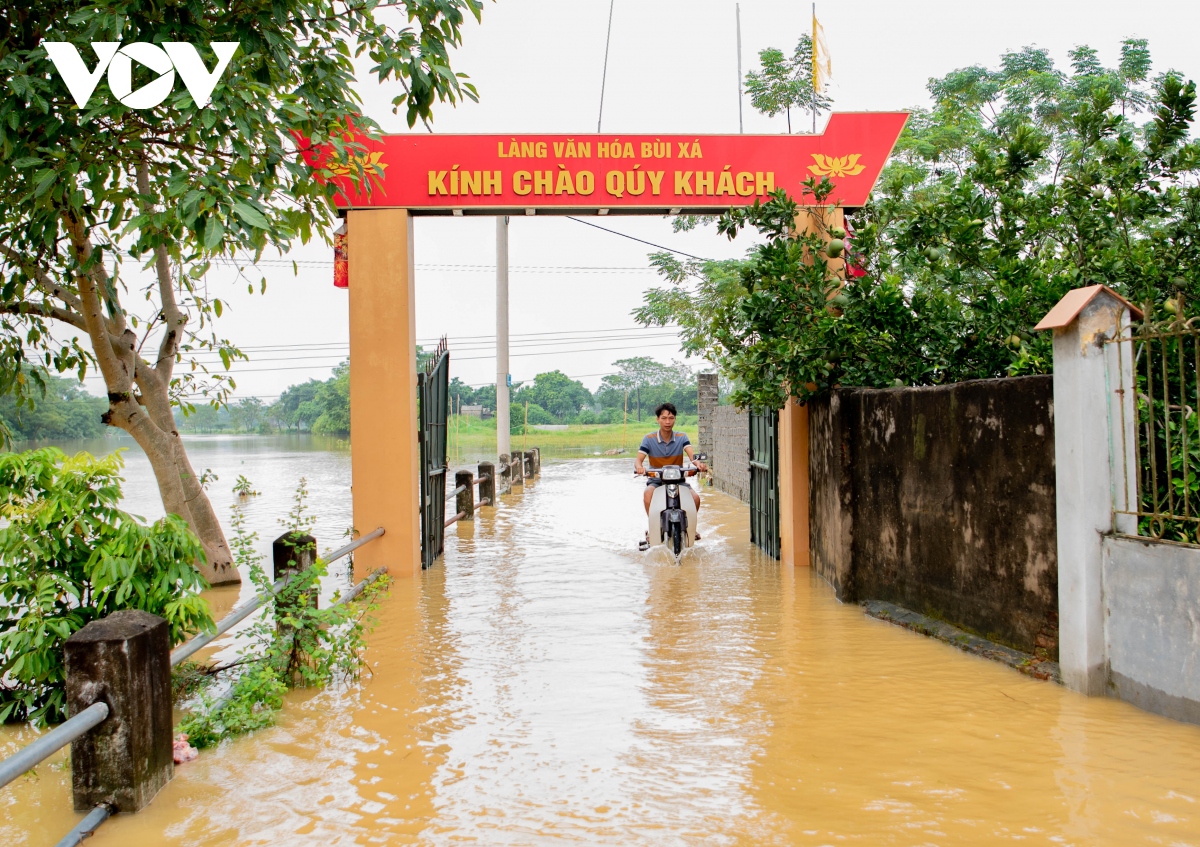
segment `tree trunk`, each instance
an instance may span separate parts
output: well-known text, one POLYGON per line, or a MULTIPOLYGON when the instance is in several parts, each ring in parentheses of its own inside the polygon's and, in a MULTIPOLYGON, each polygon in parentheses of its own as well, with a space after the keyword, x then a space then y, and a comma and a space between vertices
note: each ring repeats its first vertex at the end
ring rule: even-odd
MULTIPOLYGON (((188 318, 177 306, 165 249, 158 248, 157 264, 164 330, 156 362, 153 366, 139 356, 137 338, 115 298, 115 289, 102 262, 92 262, 93 246, 82 220, 70 212, 63 217, 81 269, 77 276, 79 309, 108 392, 109 410, 101 417, 105 423, 128 432, 145 452, 155 475, 165 511, 183 518, 203 545, 207 559, 195 565, 210 585, 241 582, 218 519, 190 464, 175 425, 169 391, 180 334, 188 318)), ((144 168, 138 180, 144 182, 144 168)))

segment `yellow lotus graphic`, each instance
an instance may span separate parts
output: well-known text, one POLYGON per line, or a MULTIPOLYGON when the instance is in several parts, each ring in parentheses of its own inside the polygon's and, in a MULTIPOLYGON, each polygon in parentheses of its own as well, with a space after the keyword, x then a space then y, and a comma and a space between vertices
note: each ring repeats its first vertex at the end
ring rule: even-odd
POLYGON ((809 170, 816 175, 838 177, 854 176, 860 173, 865 169, 864 165, 857 163, 862 154, 853 154, 842 157, 827 156, 813 153, 812 155, 816 163, 809 166, 809 170))
POLYGON ((380 171, 385 170, 388 165, 382 162, 383 151, 355 155, 347 159, 340 159, 330 158, 325 166, 336 176, 348 176, 357 171, 357 166, 361 166, 362 170, 370 174, 375 167, 380 171))

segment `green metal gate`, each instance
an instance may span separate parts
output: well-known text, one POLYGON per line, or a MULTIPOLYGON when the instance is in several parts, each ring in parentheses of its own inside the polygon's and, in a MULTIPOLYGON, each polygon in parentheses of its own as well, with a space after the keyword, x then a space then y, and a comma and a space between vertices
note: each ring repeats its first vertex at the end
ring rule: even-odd
POLYGON ((443 551, 444 545, 447 457, 447 423, 449 408, 449 356, 446 339, 443 338, 422 372, 418 372, 418 403, 419 425, 422 569, 428 569, 443 551))
POLYGON ((778 462, 778 412, 773 410, 765 412, 750 412, 749 419, 751 541, 775 559, 780 559, 779 528, 780 524, 778 494, 779 485, 778 462))

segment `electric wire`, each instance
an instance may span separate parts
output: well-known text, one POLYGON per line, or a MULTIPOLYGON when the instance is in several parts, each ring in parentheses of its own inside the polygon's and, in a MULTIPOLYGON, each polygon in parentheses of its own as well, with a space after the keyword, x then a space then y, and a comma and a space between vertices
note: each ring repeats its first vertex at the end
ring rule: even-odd
POLYGON ((650 246, 700 261, 714 261, 714 260, 696 256, 679 250, 654 243, 614 230, 568 215, 567 219, 619 236, 650 246))

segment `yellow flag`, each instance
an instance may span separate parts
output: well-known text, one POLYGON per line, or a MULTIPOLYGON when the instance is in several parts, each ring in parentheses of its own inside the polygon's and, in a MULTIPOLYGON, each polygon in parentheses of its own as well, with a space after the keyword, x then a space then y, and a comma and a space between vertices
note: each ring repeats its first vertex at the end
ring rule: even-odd
POLYGON ((814 12, 812 23, 812 79, 814 92, 820 94, 827 85, 832 75, 832 67, 828 48, 825 41, 824 32, 814 12))

